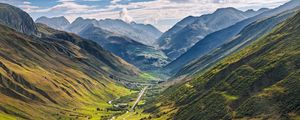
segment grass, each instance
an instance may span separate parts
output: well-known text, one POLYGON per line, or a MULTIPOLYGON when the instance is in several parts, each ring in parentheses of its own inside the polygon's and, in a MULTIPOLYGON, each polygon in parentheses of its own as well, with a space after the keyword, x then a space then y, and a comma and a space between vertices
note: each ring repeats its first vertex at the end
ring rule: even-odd
POLYGON ((225 92, 220 93, 222 94, 222 95, 226 100, 227 101, 233 101, 238 99, 238 97, 236 96, 231 95, 225 92))
POLYGON ((0 112, 0 116, 1 120, 17 120, 17 118, 11 115, 0 112))

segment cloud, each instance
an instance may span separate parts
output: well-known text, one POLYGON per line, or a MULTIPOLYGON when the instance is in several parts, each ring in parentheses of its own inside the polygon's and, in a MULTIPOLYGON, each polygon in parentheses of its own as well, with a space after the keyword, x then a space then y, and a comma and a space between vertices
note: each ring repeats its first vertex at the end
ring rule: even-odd
POLYGON ((118 4, 116 3, 123 1, 121 0, 111 0, 111 4, 118 4))
POLYGON ((96 6, 85 5, 79 4, 73 0, 57 0, 58 4, 49 8, 39 9, 35 9, 28 12, 35 13, 39 13, 43 12, 41 13, 50 12, 59 12, 63 15, 69 14, 73 14, 80 13, 85 14, 93 11, 96 6))
POLYGON ((108 7, 112 9, 115 8, 127 8, 131 16, 138 22, 145 22, 158 25, 158 27, 161 27, 161 30, 164 31, 166 27, 162 28, 162 21, 171 20, 175 25, 175 19, 178 21, 185 17, 190 15, 194 16, 198 16, 214 12, 216 9, 220 8, 229 7, 233 7, 237 8, 241 10, 253 9, 257 9, 265 7, 273 8, 284 3, 289 0, 270 0, 266 1, 258 0, 153 0, 155 1, 133 2, 126 4, 113 4, 108 7))
POLYGON ((23 4, 24 4, 28 5, 32 3, 28 1, 24 1, 23 4))
POLYGON ((82 0, 84 1, 93 2, 98 1, 102 1, 100 0, 82 0))
POLYGON ((126 8, 124 8, 120 11, 119 15, 121 20, 126 21, 124 22, 131 23, 133 20, 133 18, 129 16, 128 11, 126 8))

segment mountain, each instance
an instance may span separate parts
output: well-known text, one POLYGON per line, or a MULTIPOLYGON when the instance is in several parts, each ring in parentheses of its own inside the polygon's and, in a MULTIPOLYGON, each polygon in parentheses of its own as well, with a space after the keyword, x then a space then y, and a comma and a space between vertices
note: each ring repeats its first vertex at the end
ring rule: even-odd
POLYGON ((121 20, 105 19, 105 20, 85 19, 79 17, 64 30, 75 33, 80 33, 83 29, 84 31, 85 27, 92 25, 91 24, 104 30, 117 34, 121 36, 125 36, 136 41, 144 44, 150 46, 155 46, 156 40, 156 39, 160 37, 162 33, 157 29, 153 26, 148 24, 148 25, 133 23, 135 22, 129 23, 127 23, 121 20))
POLYGON ((271 9, 268 8, 262 8, 256 11, 252 9, 247 10, 246 12, 245 10, 245 14, 250 17, 252 17, 262 13, 271 9))
POLYGON ((133 28, 137 29, 138 34, 142 34, 147 33, 146 37, 150 37, 155 39, 152 39, 148 41, 149 40, 137 41, 140 42, 146 45, 150 46, 157 47, 156 40, 157 39, 162 35, 162 32, 160 31, 152 25, 150 24, 145 24, 147 25, 141 24, 140 24, 132 22, 131 25, 133 28))
POLYGON ((165 52, 168 57, 173 60, 175 59, 184 53, 191 47, 200 40, 204 38, 207 35, 213 32, 223 29, 232 25, 240 21, 253 16, 262 12, 266 10, 264 9, 259 10, 261 11, 248 11, 244 12, 236 9, 234 8, 223 8, 216 10, 214 13, 200 16, 201 17, 193 17, 191 16, 184 19, 177 24, 161 36, 158 41, 159 47, 160 48, 165 52))
POLYGON ((295 14, 299 9, 294 9, 296 10, 290 10, 274 16, 261 20, 256 21, 252 23, 247 26, 233 39, 224 44, 212 51, 202 57, 198 58, 183 66, 176 66, 179 68, 176 68, 172 69, 171 73, 175 73, 177 72, 176 76, 186 75, 195 73, 196 72, 204 69, 214 64, 218 61, 234 52, 239 50, 244 47, 253 42, 258 38, 265 34, 266 33, 270 32, 276 25, 284 21, 295 14))
POLYGON ((35 20, 37 21, 34 22, 39 23, 41 23, 46 25, 52 28, 60 30, 64 30, 69 24, 70 26, 70 23, 64 16, 58 17, 49 18, 44 16, 42 17, 41 17, 35 20))
MULTIPOLYGON (((63 28, 63 30, 80 35, 81 37, 92 40, 99 44, 105 49, 117 55, 128 62, 138 67, 143 70, 153 70, 161 67, 167 64, 169 60, 163 52, 153 47, 156 39, 162 34, 161 32, 151 25, 138 24, 133 22, 131 23, 127 23, 121 20, 116 20, 108 19, 102 20, 88 19, 84 19, 80 17, 75 20, 75 21, 63 28)), ((51 27, 57 29, 61 29, 54 24, 60 23, 56 21, 63 19, 61 18, 50 18, 43 20, 46 17, 43 17, 35 21, 38 23, 43 23, 51 27)))
POLYGON ((121 36, 102 29, 93 25, 89 25, 91 26, 88 26, 78 34, 83 37, 89 39, 90 39, 96 42, 102 46, 107 50, 112 52, 125 60, 143 70, 153 70, 159 68, 168 63, 168 59, 163 52, 158 50, 153 47, 145 45, 136 41, 125 36, 121 36))
MULTIPOLYGON (((11 28, 11 26, 19 26, 18 22, 6 24, 0 24, 0 116, 1 119, 45 119, 49 120, 66 119, 105 119, 119 112, 112 112, 108 110, 110 106, 108 101, 125 95, 131 94, 130 90, 121 85, 122 81, 132 80, 140 76, 141 72, 137 69, 120 58, 105 50, 98 44, 90 40, 84 39, 74 34, 56 30, 41 24, 34 25, 41 36, 27 35, 11 28)), ((14 13, 15 7, 8 5, 0 4, 1 9, 5 8, 6 10, 0 13, 13 16, 6 16, 6 18, 14 18, 14 13)), ((18 16, 26 16, 25 12, 21 11, 18 16)), ((20 25, 30 27, 30 24, 20 25)), ((0 18, 2 21, 7 19, 0 18)))
POLYGON ((241 31, 244 28, 248 25, 256 21, 267 18, 273 16, 274 16, 288 10, 294 9, 295 7, 300 6, 300 1, 296 0, 293 0, 283 5, 278 7, 271 10, 269 10, 258 15, 244 20, 237 23, 229 27, 212 33, 206 36, 206 37, 199 41, 191 48, 185 53, 175 60, 173 61, 164 68, 169 71, 182 67, 194 60, 200 58, 224 44, 235 38, 241 31))
POLYGON ((37 33, 37 29, 34 23, 34 22, 28 14, 20 9, 16 7, 8 5, 9 4, 0 3, 0 24, 4 24, 8 26, 13 29, 14 29, 19 32, 24 33, 28 35, 36 35, 37 33))
POLYGON ((159 119, 192 120, 233 119, 274 119, 278 120, 293 119, 298 119, 300 115, 299 109, 300 99, 300 48, 300 13, 298 12, 295 16, 280 24, 269 33, 265 34, 250 45, 227 57, 210 68, 209 70, 200 72, 192 76, 185 82, 171 86, 156 100, 155 105, 144 111, 147 114, 153 114, 148 118, 159 119))

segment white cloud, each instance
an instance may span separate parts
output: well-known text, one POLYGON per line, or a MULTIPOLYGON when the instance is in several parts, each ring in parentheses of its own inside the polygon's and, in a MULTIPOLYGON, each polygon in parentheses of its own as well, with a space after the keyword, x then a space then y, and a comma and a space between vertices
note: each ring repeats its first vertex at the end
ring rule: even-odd
POLYGON ((24 1, 23 4, 24 4, 28 5, 32 3, 28 1, 24 1))
POLYGON ((92 6, 79 4, 77 3, 73 0, 57 0, 58 4, 49 8, 43 9, 36 9, 29 12, 34 12, 61 12, 62 15, 73 14, 82 13, 80 14, 85 14, 90 12, 94 12, 93 11, 96 6, 92 6))
POLYGON ((119 15, 121 20, 126 21, 124 22, 131 23, 133 20, 134 19, 130 16, 129 16, 127 8, 123 8, 120 12, 119 15))
POLYGON ((111 0, 111 2, 109 3, 114 4, 118 4, 116 3, 123 1, 121 0, 111 0))

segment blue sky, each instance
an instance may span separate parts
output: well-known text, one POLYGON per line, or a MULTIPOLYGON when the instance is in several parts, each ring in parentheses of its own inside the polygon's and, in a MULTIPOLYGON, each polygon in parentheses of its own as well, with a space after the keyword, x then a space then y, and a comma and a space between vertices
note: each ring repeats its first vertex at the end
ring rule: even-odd
POLYGON ((21 8, 27 12, 35 19, 41 16, 53 17, 60 16, 64 16, 71 22, 78 17, 88 18, 95 19, 103 19, 107 18, 118 19, 122 19, 126 21, 134 21, 139 23, 152 24, 158 28, 163 32, 171 27, 177 22, 185 17, 190 15, 197 16, 214 12, 218 8, 230 7, 234 7, 241 10, 265 8, 273 8, 283 4, 290 0, 0 0, 0 2, 10 4, 21 8))

